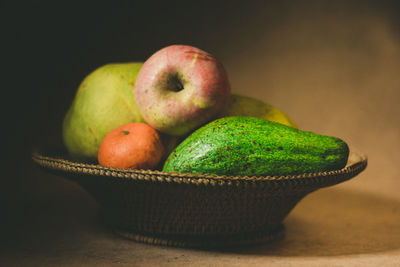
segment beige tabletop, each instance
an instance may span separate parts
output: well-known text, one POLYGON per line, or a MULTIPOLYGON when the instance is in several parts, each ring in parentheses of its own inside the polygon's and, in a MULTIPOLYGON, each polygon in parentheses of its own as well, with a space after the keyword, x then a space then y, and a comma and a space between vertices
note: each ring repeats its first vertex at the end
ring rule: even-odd
MULTIPOLYGON (((0 266, 242 266, 400 266, 400 77, 400 44, 398 33, 385 14, 373 9, 350 8, 342 12, 320 7, 315 0, 314 6, 290 5, 283 7, 277 17, 267 6, 227 17, 221 24, 227 30, 223 32, 224 42, 219 41, 216 29, 200 43, 209 48, 225 64, 234 92, 258 98, 283 110, 303 129, 339 137, 349 143, 351 147, 368 155, 368 168, 355 178, 343 183, 316 191, 303 199, 285 219, 286 235, 282 241, 251 247, 209 251, 155 246, 133 242, 116 236, 105 227, 99 215, 99 207, 92 198, 75 183, 43 172, 35 167, 29 158, 29 148, 21 161, 15 163, 8 177, 9 183, 14 183, 12 193, 3 186, 2 195, 7 199, 1 203, 11 207, 1 221, 12 218, 1 230, 0 266), (263 14, 269 11, 270 20, 263 14)), ((48 130, 59 122, 49 120, 48 130)))
POLYGON ((271 243, 241 248, 213 250, 209 251, 205 250, 162 247, 132 242, 116 236, 104 226, 98 212, 99 208, 92 198, 76 184, 58 177, 43 173, 32 166, 33 179, 37 179, 49 186, 38 190, 34 185, 34 181, 29 182, 32 189, 40 191, 40 195, 28 194, 23 202, 25 214, 21 214, 19 225, 15 225, 10 232, 6 233, 7 242, 0 253, 0 261, 5 266, 89 266, 93 265, 106 266, 114 265, 127 266, 269 266, 400 266, 400 198, 384 196, 378 192, 369 192, 359 189, 368 177, 368 170, 348 182, 328 188, 322 189, 309 195, 300 202, 285 220, 286 231, 284 240, 271 243))

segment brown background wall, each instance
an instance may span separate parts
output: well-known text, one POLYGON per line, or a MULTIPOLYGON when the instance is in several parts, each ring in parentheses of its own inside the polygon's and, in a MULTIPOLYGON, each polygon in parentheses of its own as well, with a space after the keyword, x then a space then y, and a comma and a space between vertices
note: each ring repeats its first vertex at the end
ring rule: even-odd
MULTIPOLYGON (((154 2, 138 3, 125 1, 114 5, 78 6, 40 2, 29 5, 2 3, 1 19, 6 71, 3 79, 1 112, 4 114, 2 136, 5 159, 1 190, 4 229, 9 241, 22 228, 25 235, 33 239, 35 229, 51 229, 48 237, 49 245, 60 222, 86 214, 94 205, 84 192, 71 183, 42 173, 33 166, 30 160, 31 147, 38 143, 58 141, 62 119, 81 80, 96 67, 110 62, 143 61, 155 51, 169 44, 180 43, 193 45, 210 52, 220 59, 227 69, 234 92, 259 98, 285 111, 302 129, 340 137, 369 157, 369 165, 366 171, 356 179, 339 186, 365 195, 343 195, 344 199, 355 202, 368 196, 378 196, 399 200, 400 178, 399 160, 400 132, 400 7, 397 1, 250 1, 243 3, 232 1, 188 3, 154 2), (42 228, 40 218, 54 215, 53 221, 42 228), (62 215, 60 208, 69 211, 68 215, 62 215)), ((389 212, 384 214, 396 229, 400 228, 394 221, 394 215, 389 212)), ((25 240, 21 236, 14 244, 17 248, 25 240)), ((398 202, 390 202, 390 207, 398 211, 398 202)), ((393 247, 399 248, 399 243, 393 240, 393 247)), ((331 198, 342 198, 336 192, 331 198)), ((323 203, 328 203, 331 199, 327 197, 323 203)))
MULTIPOLYGON (((283 15, 271 19, 269 12, 262 8, 244 18, 246 29, 228 39, 225 43, 233 47, 225 49, 219 45, 218 54, 223 57, 231 78, 234 91, 260 98, 284 110, 304 129, 341 137, 359 150, 368 154, 370 164, 366 175, 356 183, 357 188, 376 192, 383 191, 397 197, 400 187, 400 170, 398 166, 400 155, 400 51, 399 28, 395 28, 387 11, 354 4, 350 6, 338 4, 326 5, 320 3, 315 5, 292 4, 281 8, 283 15), (247 41, 238 45, 236 41, 244 37, 247 41)), ((239 25, 233 26, 241 29, 239 25)))

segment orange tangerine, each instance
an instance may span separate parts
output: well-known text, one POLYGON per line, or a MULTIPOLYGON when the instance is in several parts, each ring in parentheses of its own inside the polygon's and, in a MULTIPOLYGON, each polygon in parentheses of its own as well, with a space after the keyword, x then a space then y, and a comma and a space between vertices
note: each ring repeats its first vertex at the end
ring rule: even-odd
POLYGON ((130 123, 116 128, 107 134, 102 141, 98 154, 98 160, 100 165, 116 168, 137 169, 151 169, 155 168, 163 156, 164 148, 159 135, 157 131, 146 123, 130 123))

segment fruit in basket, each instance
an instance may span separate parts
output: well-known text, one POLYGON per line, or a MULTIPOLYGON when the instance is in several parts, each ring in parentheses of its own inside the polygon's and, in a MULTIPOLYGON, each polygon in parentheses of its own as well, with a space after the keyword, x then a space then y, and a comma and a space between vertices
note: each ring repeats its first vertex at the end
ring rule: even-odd
POLYGON ((102 140, 107 133, 119 126, 132 122, 141 122, 143 120, 136 106, 133 93, 134 82, 143 63, 135 62, 133 63, 109 64, 97 69, 87 76, 80 85, 73 101, 65 117, 63 124, 63 137, 64 143, 70 155, 76 160, 93 161, 97 159, 97 154, 102 140))
POLYGON ((339 138, 321 135, 304 131, 278 123, 254 117, 226 117, 214 121, 198 129, 182 142, 170 155, 164 165, 163 171, 168 172, 249 176, 270 176, 299 174, 311 172, 319 172, 340 169, 346 165, 349 152, 347 144, 339 138))
POLYGON ((298 128, 296 124, 281 110, 271 105, 260 100, 245 96, 234 94, 232 94, 226 111, 222 117, 233 116, 246 116, 262 118, 268 120, 280 123, 291 127, 298 128))
POLYGON ((130 123, 119 127, 118 127, 107 134, 104 138, 99 149, 98 156, 98 161, 100 165, 116 168, 139 169, 151 169, 155 168, 163 156, 164 148, 159 135, 156 130, 147 124, 143 123, 130 123))
POLYGON ((164 154, 162 160, 163 161, 165 161, 168 156, 176 147, 180 142, 184 140, 184 137, 170 136, 172 135, 165 134, 158 131, 158 135, 159 134, 164 147, 164 154))
POLYGON ((229 101, 230 93, 230 86, 227 75, 221 63, 208 53, 192 46, 182 45, 172 45, 159 50, 154 54, 145 62, 138 75, 135 85, 135 99, 141 114, 146 122, 159 131, 172 135, 181 136, 209 121, 225 110, 229 101))

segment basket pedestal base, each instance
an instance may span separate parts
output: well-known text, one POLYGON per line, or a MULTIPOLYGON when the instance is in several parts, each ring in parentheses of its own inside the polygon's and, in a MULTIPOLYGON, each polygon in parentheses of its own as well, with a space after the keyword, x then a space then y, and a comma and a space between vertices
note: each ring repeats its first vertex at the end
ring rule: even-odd
POLYGON ((159 236, 147 235, 119 229, 114 229, 113 232, 122 237, 138 242, 156 245, 177 247, 198 248, 219 248, 243 246, 270 242, 283 239, 285 229, 282 223, 276 229, 264 231, 260 231, 249 233, 243 233, 235 235, 221 236, 190 236, 168 235, 159 236))

